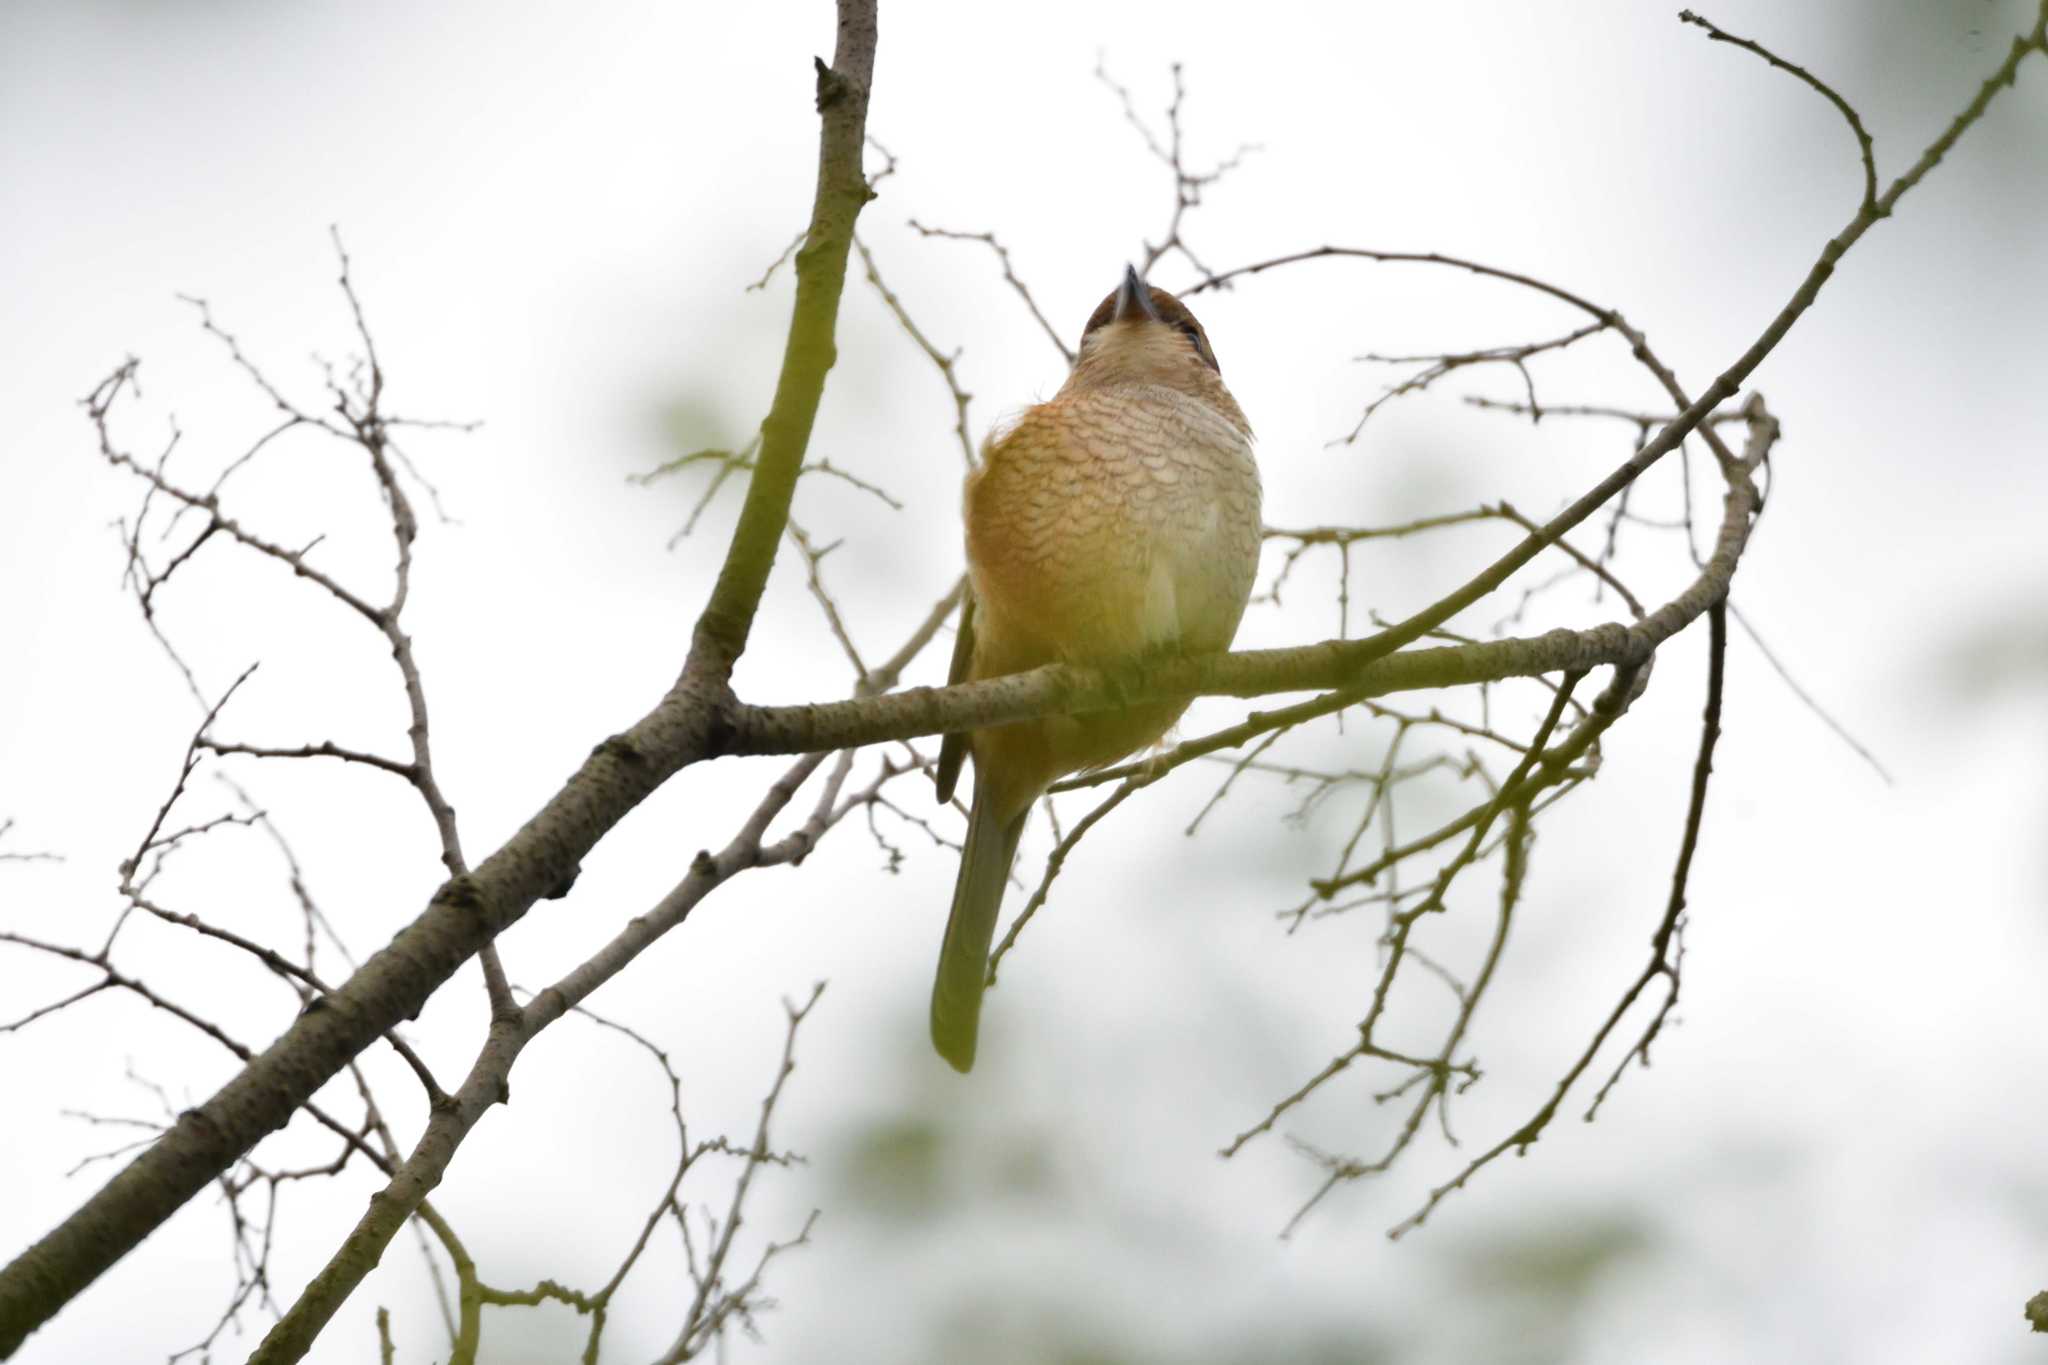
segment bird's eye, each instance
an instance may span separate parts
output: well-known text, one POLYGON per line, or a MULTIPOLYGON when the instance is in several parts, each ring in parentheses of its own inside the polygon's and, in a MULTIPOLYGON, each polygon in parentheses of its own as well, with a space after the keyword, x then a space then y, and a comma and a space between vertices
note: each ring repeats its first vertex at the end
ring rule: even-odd
POLYGON ((1191 341, 1198 356, 1206 365, 1220 373, 1220 367, 1213 354, 1206 339, 1193 320, 1175 323, 1176 327, 1191 341))

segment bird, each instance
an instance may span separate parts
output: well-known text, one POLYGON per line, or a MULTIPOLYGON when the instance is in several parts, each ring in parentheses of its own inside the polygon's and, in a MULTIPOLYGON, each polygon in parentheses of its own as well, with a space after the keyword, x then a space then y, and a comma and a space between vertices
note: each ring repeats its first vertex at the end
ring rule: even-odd
MULTIPOLYGON (((994 678, 1058 662, 1116 671, 1160 656, 1224 651, 1231 645, 1255 580, 1262 538, 1261 490, 1250 425, 1226 385, 1205 329, 1183 303, 1127 266, 1121 282, 1088 317, 1068 378, 1056 394, 991 430, 963 491, 968 587, 949 682, 994 678)), ((1018 722, 945 737, 936 774, 940 802, 949 802, 969 750, 976 770, 968 825, 932 994, 929 1031, 938 1054, 963 1074, 974 1065, 989 952, 1006 884, 1030 807, 1061 776, 1110 764, 1159 741, 1187 707, 1183 699, 1018 722)))

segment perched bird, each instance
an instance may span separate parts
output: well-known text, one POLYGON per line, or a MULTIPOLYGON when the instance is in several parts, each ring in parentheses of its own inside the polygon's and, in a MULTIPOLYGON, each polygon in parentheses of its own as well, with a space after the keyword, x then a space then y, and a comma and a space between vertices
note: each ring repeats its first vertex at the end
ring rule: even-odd
MULTIPOLYGON (((1127 269, 1122 283, 1089 317, 1070 376, 1057 394, 991 435, 964 491, 969 590, 950 681, 979 680, 1061 662, 1114 670, 1160 653, 1203 653, 1229 648, 1253 585, 1261 541, 1260 485, 1247 421, 1225 385, 1205 331, 1182 302, 1127 269)), ((932 997, 930 1027, 936 1050, 961 1073, 972 1067, 989 952, 1001 900, 1030 805, 1062 775, 1111 763, 1159 740, 1186 708, 1183 700, 1008 724, 946 739, 938 772, 940 800, 950 800, 965 751, 971 747, 975 769, 974 800, 932 997)))

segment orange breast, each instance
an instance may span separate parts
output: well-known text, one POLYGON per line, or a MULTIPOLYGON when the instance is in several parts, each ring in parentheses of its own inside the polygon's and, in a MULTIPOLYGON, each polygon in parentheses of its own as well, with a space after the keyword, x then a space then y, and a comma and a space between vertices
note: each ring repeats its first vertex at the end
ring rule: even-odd
MULTIPOLYGON (((990 677, 1060 661, 1115 667, 1161 649, 1209 651, 1228 648, 1253 582, 1261 539, 1258 478, 1240 416, 1163 385, 1136 384, 1069 392, 1027 411, 1009 432, 991 444, 966 489, 968 560, 977 602, 974 677, 990 677)), ((1115 715, 1040 722, 995 742, 1018 751, 1005 760, 1065 772, 1109 762, 1158 739, 1184 707, 1175 705, 1115 715)), ((982 740, 976 739, 977 765, 985 769, 982 740)))

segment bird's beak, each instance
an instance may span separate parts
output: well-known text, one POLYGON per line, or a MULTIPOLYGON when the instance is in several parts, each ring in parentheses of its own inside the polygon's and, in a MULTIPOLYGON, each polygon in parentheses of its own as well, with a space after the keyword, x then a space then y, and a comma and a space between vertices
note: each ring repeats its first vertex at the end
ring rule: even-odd
POLYGON ((1112 321, 1121 322, 1143 319, 1159 321, 1160 317, 1153 304, 1149 289, 1133 267, 1127 264, 1125 275, 1118 291, 1112 321))

